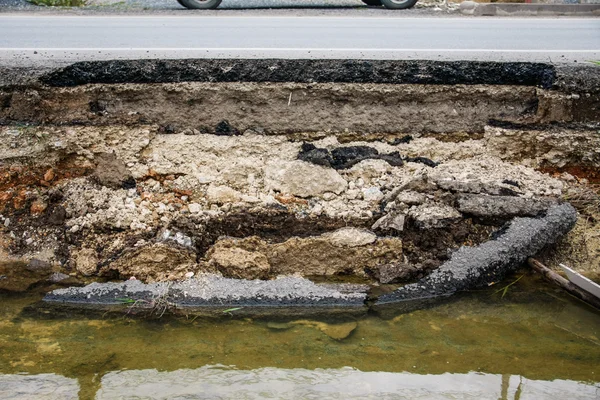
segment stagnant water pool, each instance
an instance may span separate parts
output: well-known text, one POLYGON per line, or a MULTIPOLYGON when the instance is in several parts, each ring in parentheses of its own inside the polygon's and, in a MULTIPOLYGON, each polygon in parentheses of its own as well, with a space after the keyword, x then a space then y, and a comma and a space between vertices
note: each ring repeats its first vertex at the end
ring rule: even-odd
POLYGON ((364 398, 385 399, 600 399, 600 314, 530 274, 526 275, 504 292, 503 287, 516 280, 520 275, 481 291, 470 292, 439 306, 386 319, 371 314, 355 320, 257 320, 236 318, 234 310, 218 320, 166 317, 150 320, 98 315, 70 316, 34 311, 29 307, 40 300, 41 295, 1 295, 0 300, 0 398, 39 399, 174 399, 335 399, 364 398))

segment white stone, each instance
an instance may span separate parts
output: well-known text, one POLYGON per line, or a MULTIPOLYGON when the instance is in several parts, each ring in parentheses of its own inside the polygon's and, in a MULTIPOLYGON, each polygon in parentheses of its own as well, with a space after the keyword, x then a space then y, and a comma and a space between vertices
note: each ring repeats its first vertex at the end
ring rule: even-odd
POLYGON ((283 161, 273 162, 267 165, 265 172, 265 185, 268 190, 273 190, 305 198, 321 196, 327 192, 331 192, 340 195, 347 187, 347 182, 338 172, 332 169, 315 165, 299 160, 293 161, 283 161))
POLYGON ((363 199, 366 201, 373 202, 377 202, 383 199, 383 194, 381 191, 378 187, 371 187, 367 188, 363 188, 362 191, 363 195, 363 199))
POLYGON ((350 227, 345 227, 329 233, 323 234, 322 236, 328 239, 335 247, 358 247, 370 244, 376 241, 377 237, 374 233, 365 229, 350 227))
POLYGON ((353 200, 362 198, 362 193, 360 190, 356 189, 351 189, 346 192, 346 196, 349 200, 353 200))
POLYGON ((212 203, 223 204, 236 202, 240 201, 242 197, 241 193, 227 186, 214 186, 212 185, 208 187, 206 195, 209 202, 212 203))
POLYGON ((188 209, 190 213, 195 214, 200 213, 202 209, 201 205, 197 203, 191 203, 189 204, 188 205, 188 209))

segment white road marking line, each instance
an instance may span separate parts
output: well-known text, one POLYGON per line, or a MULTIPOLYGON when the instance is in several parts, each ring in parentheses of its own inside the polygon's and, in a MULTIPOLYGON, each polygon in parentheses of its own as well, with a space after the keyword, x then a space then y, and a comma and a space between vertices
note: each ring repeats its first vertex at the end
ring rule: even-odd
POLYGON ((169 51, 173 52, 180 51, 212 52, 219 51, 239 51, 243 52, 254 51, 280 51, 284 52, 297 51, 342 52, 412 52, 471 52, 520 53, 591 53, 600 52, 600 49, 572 50, 574 49, 554 50, 532 49, 438 49, 416 48, 412 49, 396 48, 384 48, 380 49, 374 48, 304 48, 130 48, 126 47, 116 48, 48 48, 32 47, 30 48, 0 48, 0 51, 7 52, 12 51, 16 52, 23 51, 51 52, 60 51, 66 52, 89 51, 101 52, 130 51, 169 51))

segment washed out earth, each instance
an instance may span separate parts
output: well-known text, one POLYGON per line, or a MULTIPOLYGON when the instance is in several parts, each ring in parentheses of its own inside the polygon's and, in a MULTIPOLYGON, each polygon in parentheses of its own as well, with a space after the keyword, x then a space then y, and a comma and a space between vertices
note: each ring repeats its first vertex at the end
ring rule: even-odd
POLYGON ((0 87, 0 397, 45 393, 54 398, 169 398, 190 396, 256 398, 265 393, 274 398, 397 398, 452 398, 457 387, 460 398, 597 398, 600 392, 600 318, 597 310, 547 282, 527 266, 531 256, 555 270, 562 262, 596 282, 600 277, 600 120, 600 71, 597 66, 559 67, 547 64, 511 63, 241 60, 92 62, 39 71, 5 69, 0 87))

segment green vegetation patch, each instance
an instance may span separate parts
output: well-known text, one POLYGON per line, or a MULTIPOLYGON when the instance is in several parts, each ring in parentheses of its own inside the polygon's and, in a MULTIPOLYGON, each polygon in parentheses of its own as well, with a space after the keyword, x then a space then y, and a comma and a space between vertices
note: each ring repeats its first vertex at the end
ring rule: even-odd
POLYGON ((86 5, 87 0, 27 0, 36 5, 45 6, 68 7, 78 7, 86 5))

